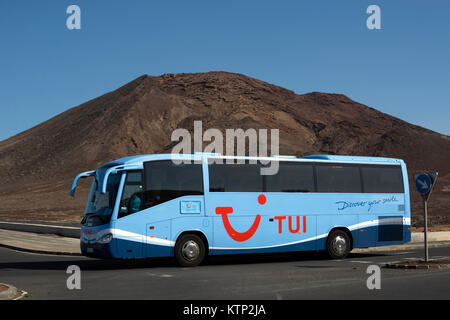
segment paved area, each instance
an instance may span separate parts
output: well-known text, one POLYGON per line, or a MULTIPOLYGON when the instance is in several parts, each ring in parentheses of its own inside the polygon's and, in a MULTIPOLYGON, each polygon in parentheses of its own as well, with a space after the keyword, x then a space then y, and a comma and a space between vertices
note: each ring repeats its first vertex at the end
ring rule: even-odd
MULTIPOLYGON (((351 253, 373 253, 390 251, 411 250, 420 249, 424 249, 424 244, 422 238, 422 242, 412 242, 400 245, 384 246, 368 248, 361 248, 353 249, 351 253)), ((444 247, 450 245, 450 241, 428 241, 428 247, 431 248, 444 247)))
MULTIPOLYGON (((442 241, 450 241, 450 231, 437 231, 433 232, 428 232, 427 235, 427 240, 431 242, 442 241)), ((424 233, 422 232, 413 232, 411 235, 411 242, 415 243, 416 242, 422 242, 423 244, 424 238, 424 233)))
POLYGON ((63 237, 49 234, 37 234, 29 232, 24 232, 0 229, 0 246, 38 253, 48 253, 70 255, 80 255, 80 241, 79 239, 63 237))
MULTIPOLYGON (((450 299, 450 270, 403 270, 382 268, 385 263, 396 261, 406 261, 423 257, 422 250, 388 251, 369 254, 353 253, 345 260, 328 260, 317 254, 307 253, 290 254, 225 256, 209 259, 205 264, 195 268, 184 268, 176 266, 171 259, 121 260, 99 260, 82 257, 33 254, 0 248, 0 278, 2 282, 13 284, 17 288, 28 292, 26 299, 177 299, 185 300, 200 299, 338 299, 450 299), (367 286, 368 275, 367 268, 372 265, 377 265, 381 267, 381 289, 369 290, 367 286), (67 285, 68 276, 67 268, 72 265, 78 266, 81 271, 81 289, 68 290, 67 285)), ((430 257, 434 259, 450 257, 450 247, 430 248, 430 257)))

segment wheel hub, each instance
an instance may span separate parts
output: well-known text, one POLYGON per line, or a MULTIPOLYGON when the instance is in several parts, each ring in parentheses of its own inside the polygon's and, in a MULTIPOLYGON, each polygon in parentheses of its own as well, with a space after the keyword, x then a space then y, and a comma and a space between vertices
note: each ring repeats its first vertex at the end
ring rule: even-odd
POLYGON ((345 238, 341 236, 337 236, 334 238, 333 245, 333 249, 336 253, 341 254, 343 254, 345 251, 347 247, 347 244, 345 238))
POLYGON ((199 245, 194 241, 193 240, 189 240, 183 245, 182 250, 182 254, 185 259, 190 261, 195 260, 199 257, 200 251, 199 245))

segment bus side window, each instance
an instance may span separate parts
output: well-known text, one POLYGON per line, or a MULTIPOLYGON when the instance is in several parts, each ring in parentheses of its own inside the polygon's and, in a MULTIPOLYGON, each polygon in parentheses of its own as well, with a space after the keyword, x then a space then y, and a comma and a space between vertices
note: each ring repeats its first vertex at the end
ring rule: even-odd
POLYGON ((120 218, 141 211, 143 208, 143 199, 142 176, 142 171, 134 171, 132 172, 128 172, 122 194, 118 216, 120 218))
POLYGON ((295 162, 279 161, 279 169, 277 174, 264 176, 266 189, 263 191, 270 192, 295 192, 299 193, 308 192, 314 192, 315 190, 314 174, 312 165, 299 162, 295 162))
POLYGON ((209 166, 210 192, 263 192, 263 177, 260 173, 260 165, 258 164, 244 163, 246 164, 210 164, 209 166))
POLYGON ((400 166, 363 166, 361 169, 363 181, 363 187, 365 193, 404 193, 404 187, 402 171, 400 166))
POLYGON ((148 208, 183 196, 192 195, 203 195, 203 185, 202 164, 175 164, 170 160, 160 160, 158 161, 150 161, 144 163, 145 190, 143 196, 143 208, 148 208))
POLYGON ((317 175, 317 188, 318 192, 339 193, 362 193, 361 180, 358 166, 353 166, 345 164, 327 164, 321 165, 316 165, 317 175))

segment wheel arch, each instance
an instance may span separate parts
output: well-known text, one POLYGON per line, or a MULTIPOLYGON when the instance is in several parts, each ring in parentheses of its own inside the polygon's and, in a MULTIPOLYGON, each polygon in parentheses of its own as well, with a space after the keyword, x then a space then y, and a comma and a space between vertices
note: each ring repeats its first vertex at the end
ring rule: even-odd
POLYGON ((206 236, 202 231, 198 230, 187 230, 182 232, 176 237, 175 243, 183 236, 187 234, 194 234, 200 237, 200 239, 204 242, 205 248, 205 255, 206 257, 209 253, 209 242, 206 236))

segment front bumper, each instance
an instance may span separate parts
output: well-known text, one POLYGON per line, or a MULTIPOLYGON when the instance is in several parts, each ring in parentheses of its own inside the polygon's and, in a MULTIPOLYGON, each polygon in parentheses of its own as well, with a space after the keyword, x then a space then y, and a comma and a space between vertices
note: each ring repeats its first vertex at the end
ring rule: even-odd
POLYGON ((111 246, 112 244, 111 242, 106 244, 99 243, 95 242, 85 242, 81 241, 80 243, 80 247, 82 255, 89 257, 98 258, 112 258, 111 246))

